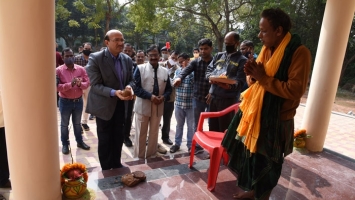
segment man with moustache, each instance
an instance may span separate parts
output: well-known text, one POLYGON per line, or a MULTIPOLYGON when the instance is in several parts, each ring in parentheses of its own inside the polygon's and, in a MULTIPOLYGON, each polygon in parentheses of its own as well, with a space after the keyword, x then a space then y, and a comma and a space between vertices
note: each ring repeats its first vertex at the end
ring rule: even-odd
POLYGON ((158 141, 159 123, 164 111, 164 101, 168 101, 172 90, 169 78, 168 70, 166 68, 159 65, 160 52, 158 47, 155 45, 151 45, 147 50, 147 54, 150 62, 138 66, 134 74, 135 86, 134 90, 137 97, 134 108, 135 116, 135 128, 136 130, 134 148, 134 157, 143 158, 148 158, 156 155, 158 148, 158 141), (147 146, 146 145, 148 130, 149 128, 149 134, 147 146))
POLYGON ((80 124, 83 107, 83 99, 82 101, 83 90, 87 89, 90 84, 89 79, 84 67, 74 64, 73 51, 69 48, 65 48, 62 53, 64 60, 64 65, 59 66, 56 70, 56 74, 58 82, 57 89, 59 93, 59 109, 61 117, 61 121, 60 125, 61 129, 62 153, 65 154, 69 154, 69 121, 71 116, 75 136, 78 147, 88 151, 91 147, 84 143, 81 133, 81 126, 80 124))
MULTIPOLYGON (((89 56, 92 52, 92 44, 88 42, 85 42, 83 46, 82 54, 80 54, 74 58, 74 63, 83 67, 85 67, 86 66, 88 62, 89 56)), ((83 90, 83 109, 81 123, 82 127, 85 131, 89 131, 90 129, 90 128, 87 124, 89 116, 89 115, 90 114, 86 113, 86 109, 88 94, 90 90, 90 85, 87 89, 83 90)))
POLYGON ((144 64, 145 62, 145 55, 143 51, 142 50, 138 50, 137 53, 136 57, 137 65, 144 64))
POLYGON ((193 60, 196 59, 200 56, 199 53, 199 48, 194 48, 193 51, 193 57, 189 60, 193 60))
POLYGON ((250 54, 253 55, 254 60, 255 59, 257 58, 257 54, 254 53, 254 45, 252 41, 248 40, 245 40, 241 42, 240 46, 240 50, 243 55, 248 58, 250 54))
POLYGON ((290 33, 291 25, 291 19, 285 12, 278 8, 276 9, 271 8, 262 11, 259 25, 260 31, 258 36, 263 44, 262 49, 256 61, 251 54, 245 66, 244 70, 247 76, 247 81, 250 86, 246 91, 242 93, 242 100, 239 110, 235 116, 222 142, 222 146, 226 148, 230 156, 229 168, 238 173, 238 185, 243 191, 233 194, 233 198, 238 199, 268 199, 273 189, 277 184, 281 174, 284 157, 292 153, 293 147, 294 117, 301 98, 305 91, 307 86, 311 63, 311 55, 309 50, 305 46, 301 44, 301 40, 298 35, 290 33))
POLYGON ((124 35, 118 30, 113 29, 107 32, 104 39, 107 48, 99 52, 93 53, 89 56, 89 61, 86 67, 87 72, 91 81, 91 89, 89 93, 87 108, 87 112, 88 112, 96 116, 96 120, 98 140, 98 151, 99 159, 102 170, 107 170, 124 167, 121 163, 121 154, 124 137, 124 126, 127 115, 127 103, 124 101, 133 99, 133 94, 132 86, 134 86, 132 71, 132 60, 126 54, 122 53, 124 45, 124 35), (129 91, 129 95, 124 95, 125 90, 129 91))
MULTIPOLYGON (((229 84, 215 81, 211 81, 211 87, 209 92, 211 95, 211 99, 209 103, 209 111, 214 112, 221 111, 230 106, 236 103, 236 96, 239 96, 241 90, 246 81, 245 78, 246 76, 243 70, 247 58, 243 56, 241 52, 236 50, 239 45, 239 35, 233 31, 226 34, 224 41, 226 51, 224 52, 218 53, 208 67, 206 73, 206 79, 208 79, 212 76, 216 76, 225 75, 229 79, 235 80, 235 84, 229 84)), ((224 132, 228 127, 234 115, 234 112, 231 112, 223 116, 216 118, 210 118, 209 125, 209 130, 211 131, 224 132)))

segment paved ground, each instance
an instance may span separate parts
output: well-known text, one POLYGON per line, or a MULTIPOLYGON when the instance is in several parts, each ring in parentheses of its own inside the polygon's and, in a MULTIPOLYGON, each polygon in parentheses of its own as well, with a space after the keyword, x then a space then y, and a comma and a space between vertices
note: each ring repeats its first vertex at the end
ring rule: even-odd
MULTIPOLYGON (((325 160, 330 160, 326 157, 330 153, 334 156, 340 155, 341 163, 347 162, 351 167, 342 170, 348 174, 354 174, 355 170, 352 166, 355 162, 355 117, 338 113, 332 113, 324 147, 326 150, 324 154, 316 154, 303 158, 296 152, 284 162, 286 166, 283 171, 284 175, 280 179, 277 191, 271 199, 278 199, 279 194, 284 198, 288 195, 294 197, 289 199, 302 199, 303 190, 296 187, 297 194, 289 193, 290 189, 295 186, 292 183, 291 172, 294 168, 297 175, 301 175, 296 169, 301 167, 307 169, 307 173, 312 177, 319 178, 322 174, 314 172, 314 166, 305 165, 296 159, 306 159, 308 163, 313 163, 319 165, 323 165, 317 159, 317 155, 320 157, 325 156, 325 160)), ((96 125, 94 119, 88 122, 91 130, 84 132, 83 136, 86 143, 92 147, 89 151, 77 149, 72 129, 70 133, 70 138, 72 145, 72 153, 74 162, 80 162, 86 165, 91 174, 89 179, 93 180, 88 184, 97 189, 99 194, 107 193, 109 191, 100 191, 100 188, 95 187, 102 174, 97 155, 97 144, 96 125)), ((194 176, 203 176, 202 180, 206 181, 206 171, 203 167, 200 171, 203 175, 198 175, 198 172, 190 172, 193 174, 179 174, 179 177, 172 183, 168 176, 161 180, 157 179, 151 181, 161 186, 160 191, 167 181, 176 186, 180 180, 188 178, 190 182, 194 180, 194 176)), ((124 165, 130 167, 130 169, 134 168, 133 162, 142 162, 132 158, 133 148, 128 148, 124 145, 123 149, 122 158, 124 165)), ((186 141, 186 135, 184 135, 183 142, 179 151, 174 154, 167 153, 164 158, 159 153, 156 159, 161 159, 165 161, 170 160, 176 161, 180 154, 187 152, 186 141)), ((231 186, 227 186, 235 189, 235 176, 226 168, 221 167, 223 179, 219 177, 218 181, 222 184, 227 181, 231 186)), ((305 107, 300 104, 295 117, 295 129, 300 128, 305 107)), ((60 160, 60 165, 71 162, 71 156, 61 154, 61 147, 60 138, 58 135, 58 149, 60 160)), ((176 122, 173 114, 171 125, 170 140, 174 140, 176 122)), ((216 193, 207 193, 204 188, 202 193, 207 194, 206 199, 218 199, 226 197, 216 195, 216 193)), ((328 181, 328 187, 338 188, 339 180, 337 179, 332 182, 327 178, 322 178, 328 181), (329 181, 332 183, 329 186, 329 181)), ((13 199, 10 190, 0 189, 0 193, 4 193, 7 198, 13 199)), ((143 165, 137 168, 143 170, 152 168, 147 161, 143 161, 143 165)), ((351 175, 349 180, 350 183, 344 186, 346 188, 352 185, 355 187, 355 177, 351 175)), ((160 196, 165 192, 153 190, 160 195, 158 199, 166 199, 162 197, 169 197, 169 199, 175 199, 171 196, 160 196)), ((315 197, 310 199, 321 199, 322 195, 314 195, 314 191, 310 190, 312 195, 315 197)), ((201 190, 205 186, 206 182, 204 184, 195 182, 201 190)), ((134 135, 135 131, 132 127, 131 135, 131 139, 134 140, 134 135)), ((178 197, 188 199, 186 195, 182 194, 174 197, 178 197)), ((170 145, 163 145, 169 151, 170 145)), ((304 183, 312 184, 314 183, 303 180, 304 183)), ((120 174, 126 171, 111 172, 120 174)), ((106 195, 104 199, 115 199, 111 198, 106 195)), ((349 196, 355 199, 355 194, 349 194, 354 196, 349 196)), ((336 165, 337 167, 344 168, 344 166, 336 165)), ((203 160, 203 153, 199 159, 203 160)), ((185 161, 179 164, 186 164, 186 158, 185 161)), ((335 199, 322 196, 326 199, 335 199)), ((206 122, 204 128, 208 129, 206 122)), ((124 199, 135 199, 133 197, 124 199)), ((155 169, 161 165, 156 165, 155 169)), ((193 188, 198 187, 193 184, 193 188)), ((58 125, 60 119, 58 116, 58 125)), ((166 162, 162 166, 166 166, 166 162)), ((160 138, 159 141, 162 144, 160 138)))
MULTIPOLYGON (((355 116, 353 116, 336 112, 332 112, 329 124, 325 142, 324 147, 325 149, 333 151, 347 157, 355 160, 355 116)), ((302 103, 298 108, 295 118, 295 129, 300 128, 305 109, 305 107, 302 103)))

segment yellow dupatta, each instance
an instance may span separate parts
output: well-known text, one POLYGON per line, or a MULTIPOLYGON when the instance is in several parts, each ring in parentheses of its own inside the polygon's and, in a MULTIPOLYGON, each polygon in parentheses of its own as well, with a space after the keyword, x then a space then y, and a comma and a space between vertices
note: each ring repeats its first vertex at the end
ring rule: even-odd
MULTIPOLYGON (((248 88, 248 89, 241 94, 242 101, 240 105, 240 108, 243 113, 240 123, 237 129, 239 136, 245 136, 244 143, 246 147, 251 153, 255 153, 257 149, 256 148, 258 137, 259 137, 260 129, 261 112, 262 110, 263 100, 265 92, 264 88, 257 81, 248 88)), ((269 49, 263 46, 261 51, 256 61, 264 64, 265 69, 267 76, 273 77, 278 70, 281 62, 284 55, 284 51, 291 39, 291 34, 288 32, 270 58, 269 49)))

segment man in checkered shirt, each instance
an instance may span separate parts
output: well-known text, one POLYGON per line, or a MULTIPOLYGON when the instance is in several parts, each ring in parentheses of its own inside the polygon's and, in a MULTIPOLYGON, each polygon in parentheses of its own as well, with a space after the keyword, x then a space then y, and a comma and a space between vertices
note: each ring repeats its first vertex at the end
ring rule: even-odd
MULTIPOLYGON (((193 102, 192 104, 193 93, 194 75, 191 73, 185 77, 180 86, 176 87, 175 106, 175 116, 177 124, 176 127, 175 139, 175 143, 170 149, 170 153, 174 153, 179 150, 181 145, 185 121, 187 125, 187 146, 190 152, 192 142, 192 138, 194 134, 194 127, 193 102)), ((178 55, 178 62, 180 66, 175 72, 175 77, 179 76, 182 70, 188 65, 190 61, 190 57, 185 53, 181 53, 183 54, 178 55)))
MULTIPOLYGON (((186 76, 193 72, 194 72, 194 82, 193 97, 194 119, 195 124, 194 127, 194 131, 195 133, 198 123, 199 118, 201 112, 205 112, 208 107, 208 105, 206 102, 207 95, 209 95, 210 84, 208 79, 205 78, 206 71, 208 66, 211 62, 213 58, 211 54, 213 49, 212 44, 212 40, 204 38, 199 41, 198 44, 200 52, 200 57, 190 62, 190 63, 180 74, 174 81, 174 87, 178 87, 181 83, 181 81, 185 79, 186 76)), ((202 148, 196 145, 195 154, 203 152, 202 148)))

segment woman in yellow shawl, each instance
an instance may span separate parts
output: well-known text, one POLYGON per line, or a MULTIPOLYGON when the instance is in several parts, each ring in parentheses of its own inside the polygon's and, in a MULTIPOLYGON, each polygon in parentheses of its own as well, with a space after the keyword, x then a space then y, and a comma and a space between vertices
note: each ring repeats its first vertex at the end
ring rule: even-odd
POLYGON ((305 91, 308 81, 311 62, 311 57, 310 52, 306 47, 302 45, 299 36, 290 34, 291 24, 290 18, 283 10, 278 9, 267 9, 262 12, 259 24, 260 31, 258 36, 263 44, 262 50, 255 62, 251 55, 244 67, 244 70, 247 75, 247 81, 250 86, 246 91, 242 93, 242 102, 238 111, 229 127, 222 144, 227 150, 230 156, 229 168, 238 173, 238 186, 245 192, 239 192, 233 195, 233 198, 240 199, 248 198, 253 199, 268 199, 272 190, 276 185, 281 174, 282 164, 285 156, 292 152, 292 137, 294 130, 294 122, 293 118, 295 114, 301 98, 305 91))

